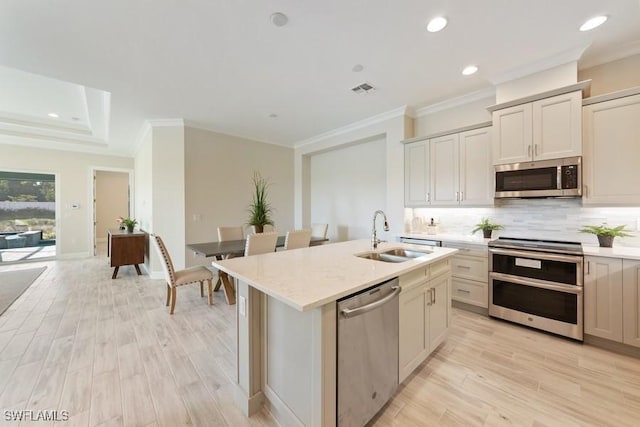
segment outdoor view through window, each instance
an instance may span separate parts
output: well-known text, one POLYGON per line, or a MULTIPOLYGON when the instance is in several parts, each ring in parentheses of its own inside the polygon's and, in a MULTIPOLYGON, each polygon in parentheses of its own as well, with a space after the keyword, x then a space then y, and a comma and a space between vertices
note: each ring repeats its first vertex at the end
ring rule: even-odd
POLYGON ((9 172, 0 172, 0 262, 16 262, 55 256, 55 241, 56 237, 55 216, 55 175, 9 172))

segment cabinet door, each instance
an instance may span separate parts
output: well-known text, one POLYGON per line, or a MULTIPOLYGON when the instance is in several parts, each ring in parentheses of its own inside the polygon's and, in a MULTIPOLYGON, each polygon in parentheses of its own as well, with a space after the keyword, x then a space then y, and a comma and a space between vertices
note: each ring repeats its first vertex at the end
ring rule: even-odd
POLYGON ((493 112, 493 128, 492 149, 493 165, 523 162, 532 159, 532 104, 529 103, 499 110, 493 112))
POLYGON ((640 169, 637 164, 640 157, 640 94, 585 106, 583 110, 583 133, 584 137, 583 178, 584 185, 583 204, 640 204, 640 169))
POLYGON ((623 296, 622 285, 622 259, 595 257, 585 257, 586 269, 584 284, 584 315, 585 333, 622 343, 623 333, 622 300, 623 296))
POLYGON ((425 296, 426 290, 426 283, 422 283, 407 290, 403 290, 399 298, 399 381, 401 382, 428 356, 429 348, 427 324, 427 300, 425 296))
POLYGON ((434 351, 438 345, 442 343, 446 337, 450 323, 451 309, 451 299, 450 295, 451 283, 451 275, 444 275, 435 279, 430 282, 430 292, 427 293, 427 298, 430 298, 428 326, 429 328, 429 352, 434 351))
POLYGON ((429 194, 429 141, 422 141, 405 145, 405 206, 425 206, 429 204, 430 195, 429 194))
POLYGON ((493 168, 491 162, 491 127, 484 128, 462 132, 459 137, 459 157, 460 205, 494 205, 494 177, 493 168))
POLYGON ((582 155, 582 133, 581 129, 582 111, 582 99, 581 90, 536 101, 532 105, 533 127, 533 156, 535 160, 543 160, 578 156, 582 155))
POLYGON ((630 260, 624 259, 623 262, 623 336, 623 342, 633 346, 640 347, 640 261, 630 260))
POLYGON ((459 204, 459 159, 458 148, 459 134, 452 134, 436 138, 430 139, 430 158, 431 180, 431 205, 455 205, 459 204))

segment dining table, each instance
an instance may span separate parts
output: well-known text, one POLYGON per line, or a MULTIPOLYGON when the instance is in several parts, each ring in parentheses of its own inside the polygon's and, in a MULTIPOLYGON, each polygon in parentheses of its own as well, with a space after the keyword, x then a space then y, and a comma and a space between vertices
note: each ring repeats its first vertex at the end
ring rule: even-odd
MULTIPOLYGON (((244 252, 246 244, 246 239, 240 240, 220 241, 199 243, 187 244, 186 247, 197 255, 208 258, 213 257, 218 260, 233 257, 244 256, 244 252)), ((218 280, 215 287, 216 292, 222 286, 224 291, 226 302, 231 305, 236 303, 234 287, 229 278, 227 273, 220 271, 218 273, 218 280)), ((323 237, 314 237, 312 236, 310 240, 310 246, 320 245, 329 240, 323 237)), ((284 247, 286 236, 278 236, 276 243, 276 247, 284 247)))

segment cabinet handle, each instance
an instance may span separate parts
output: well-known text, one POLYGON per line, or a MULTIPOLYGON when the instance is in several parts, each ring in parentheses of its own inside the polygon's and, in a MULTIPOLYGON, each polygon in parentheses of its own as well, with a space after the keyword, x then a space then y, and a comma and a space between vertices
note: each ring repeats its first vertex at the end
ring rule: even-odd
POLYGON ((426 201, 429 202, 430 202, 430 194, 428 191, 426 194, 426 201))
POLYGON ((528 145, 527 153, 529 154, 527 154, 530 158, 531 156, 531 145, 528 145))
POLYGON ((460 201, 463 201, 464 200, 463 193, 461 190, 460 195, 460 201))
POLYGON ((436 288, 433 288, 433 294, 432 292, 433 298, 433 302, 431 303, 435 304, 436 302, 436 288))
POLYGON ((534 155, 537 156, 538 156, 538 144, 535 144, 534 147, 534 155))
POLYGON ((590 261, 587 261, 587 275, 591 274, 590 273, 590 261))
POLYGON ((472 268, 469 266, 463 265, 459 265, 456 267, 461 268, 468 269, 472 268))
POLYGON ((456 291, 468 294, 470 294, 470 291, 469 290, 459 289, 456 291))
POLYGON ((457 192, 455 193, 456 201, 459 201, 459 192, 457 192))
POLYGON ((428 300, 427 304, 428 306, 432 305, 432 289, 428 289, 427 291, 428 295, 428 300))

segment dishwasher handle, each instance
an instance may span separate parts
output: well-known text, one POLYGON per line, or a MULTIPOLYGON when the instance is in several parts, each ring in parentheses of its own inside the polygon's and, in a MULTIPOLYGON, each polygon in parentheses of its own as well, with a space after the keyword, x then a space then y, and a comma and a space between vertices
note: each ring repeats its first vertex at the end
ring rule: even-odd
POLYGON ((397 296, 401 291, 401 286, 391 286, 392 292, 386 296, 378 300, 360 307, 355 308, 351 309, 345 308, 340 311, 343 317, 347 318, 351 318, 371 311, 383 305, 397 296))

